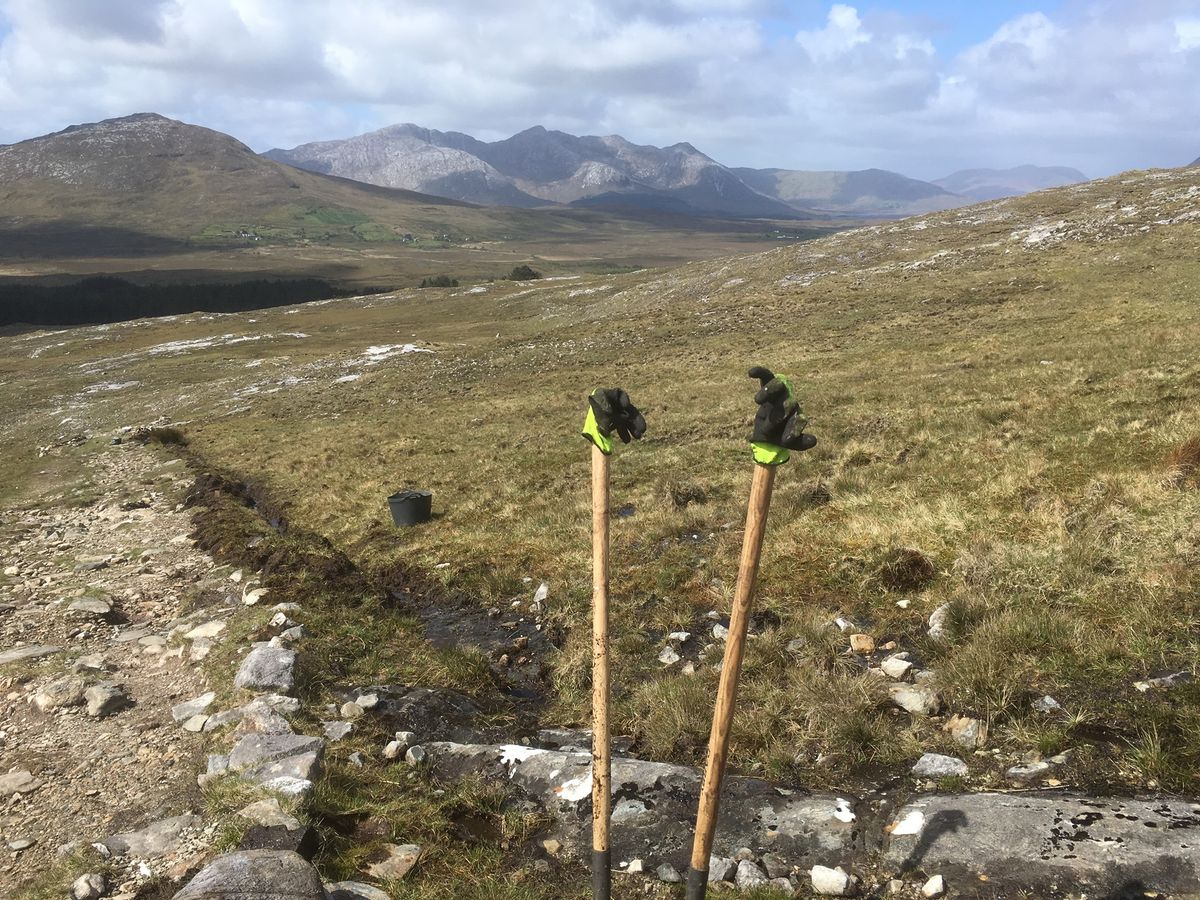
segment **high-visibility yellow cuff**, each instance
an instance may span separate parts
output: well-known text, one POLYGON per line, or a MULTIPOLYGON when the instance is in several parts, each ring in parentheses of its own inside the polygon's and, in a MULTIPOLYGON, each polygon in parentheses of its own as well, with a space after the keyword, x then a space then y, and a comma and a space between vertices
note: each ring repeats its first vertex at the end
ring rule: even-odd
POLYGON ((762 442, 751 442, 752 451, 755 462, 764 465, 780 465, 786 463, 790 457, 790 451, 786 448, 773 444, 762 442))
POLYGON ((594 412, 589 403, 589 408, 581 434, 595 445, 606 455, 611 455, 613 448, 613 442, 611 437, 604 435, 599 428, 594 412))

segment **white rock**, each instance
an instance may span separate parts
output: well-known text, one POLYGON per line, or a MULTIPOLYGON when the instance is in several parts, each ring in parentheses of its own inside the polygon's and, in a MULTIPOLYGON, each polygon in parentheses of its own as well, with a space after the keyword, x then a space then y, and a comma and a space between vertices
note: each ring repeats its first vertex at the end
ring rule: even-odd
POLYGON ((679 631, 675 632, 671 632, 668 636, 668 640, 676 642, 681 644, 689 641, 691 637, 691 633, 686 631, 679 631))
POLYGON ((34 777, 29 770, 16 770, 0 776, 0 797, 7 798, 14 794, 22 794, 32 792, 42 785, 42 781, 34 777))
POLYGON ((669 666, 679 662, 681 658, 680 654, 672 647, 668 645, 662 649, 657 658, 660 663, 669 666))
POLYGON ((710 855, 708 875, 708 883, 712 884, 729 881, 733 878, 736 871, 737 863, 734 859, 714 855, 710 855))
POLYGON ((968 768, 965 762, 955 757, 934 753, 924 753, 911 770, 915 776, 929 778, 938 778, 952 776, 965 776, 968 772, 968 768))
POLYGON ((365 710, 371 710, 378 706, 379 698, 376 693, 369 693, 358 696, 355 700, 356 704, 365 710))
POLYGON ((853 892, 855 879, 840 867, 832 868, 818 865, 811 867, 810 876, 814 893, 824 896, 850 896, 853 892))
POLYGON ((897 680, 904 680, 913 667, 913 663, 909 660, 897 654, 889 657, 882 661, 880 665, 881 670, 888 676, 897 680))
POLYGON ((250 590, 248 585, 248 589, 243 591, 242 600, 243 604, 249 606, 253 606, 258 604, 262 598, 268 594, 268 589, 261 587, 256 587, 250 590))
POLYGON ((97 900, 102 897, 107 887, 106 881, 103 875, 98 873, 80 875, 72 884, 71 893, 72 900, 97 900))
POLYGON ((630 861, 626 870, 626 874, 644 874, 645 870, 645 865, 643 859, 635 859, 630 861))
POLYGON ((1048 714, 1056 711, 1061 710, 1061 706, 1056 699, 1048 695, 1046 695, 1033 702, 1032 707, 1036 711, 1048 714))
POLYGON ((922 886, 921 891, 922 896, 929 898, 939 897, 945 892, 945 888, 943 876, 939 874, 933 876, 922 886))
POLYGON ((766 884, 769 880, 766 875, 758 865, 752 861, 743 859, 739 862, 735 875, 735 883, 741 890, 749 890, 766 884))
POLYGON ((1006 774, 1009 779, 1019 783, 1025 783, 1036 779, 1048 771, 1052 767, 1049 763, 1042 761, 1021 765, 1015 766, 1007 770, 1006 774))
POLYGON ((267 798, 252 803, 238 811, 237 815, 265 827, 283 826, 289 831, 297 830, 301 823, 294 817, 283 810, 277 798, 267 798))
POLYGON ((941 699, 933 688, 925 684, 920 684, 911 686, 906 684, 897 684, 890 687, 891 700, 898 706, 913 715, 920 716, 929 716, 934 715, 941 709, 941 699))
POLYGON ((113 606, 110 600, 102 598, 92 598, 84 597, 72 601, 68 607, 68 611, 82 613, 95 616, 107 616, 112 612, 113 606))
POLYGON ((726 640, 729 632, 727 628, 719 623, 716 623, 712 629, 712 635, 714 639, 722 641, 726 640))
POLYGON ((983 747, 986 743, 988 730, 986 723, 981 720, 956 714, 950 717, 942 729, 949 734, 955 743, 967 750, 975 750, 983 747))
POLYGON ((197 626, 184 634, 184 638, 190 640, 194 641, 201 638, 210 639, 217 635, 225 629, 227 623, 223 620, 213 620, 197 626))
POLYGON ((192 700, 175 705, 171 709, 172 718, 176 722, 183 722, 205 711, 215 701, 216 693, 209 691, 192 700))
POLYGON ((408 765, 413 766, 418 766, 425 762, 427 754, 424 748, 419 745, 408 748, 405 756, 405 760, 408 765))
POLYGON ((930 637, 938 640, 942 640, 948 638, 949 634, 948 630, 950 613, 951 608, 949 603, 944 603, 932 612, 928 620, 928 633, 930 637))
POLYGON ((203 731, 205 725, 210 717, 205 714, 197 714, 190 717, 182 723, 182 728, 186 731, 194 733, 199 733, 203 731))

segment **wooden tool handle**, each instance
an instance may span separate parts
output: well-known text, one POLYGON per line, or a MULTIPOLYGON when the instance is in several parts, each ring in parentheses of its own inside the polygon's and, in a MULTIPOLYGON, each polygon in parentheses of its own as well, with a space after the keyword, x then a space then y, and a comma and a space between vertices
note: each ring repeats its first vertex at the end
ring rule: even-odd
POLYGON ((738 577, 710 735, 706 768, 701 791, 688 883, 687 899, 703 897, 712 846, 716 830, 720 793, 727 758, 728 746, 756 579, 775 474, 775 466, 755 465, 738 577))
POLYGON ((611 796, 610 776, 611 764, 609 722, 608 718, 610 681, 608 648, 609 528, 609 458, 593 444, 592 452, 593 599, 592 688, 593 723, 592 746, 593 768, 593 849, 592 868, 593 896, 607 900, 611 889, 609 831, 611 796))

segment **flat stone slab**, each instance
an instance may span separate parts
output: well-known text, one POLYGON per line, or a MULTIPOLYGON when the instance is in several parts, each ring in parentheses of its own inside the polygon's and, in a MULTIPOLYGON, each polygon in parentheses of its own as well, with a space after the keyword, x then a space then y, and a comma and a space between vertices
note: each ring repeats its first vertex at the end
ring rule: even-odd
MULTIPOLYGON (((865 844, 852 796, 816 795, 782 791, 760 779, 730 776, 725 782, 714 854, 732 857, 743 846, 777 855, 789 866, 834 865, 849 861, 865 844)), ((701 773, 692 768, 626 758, 612 759, 612 861, 615 868, 621 862, 641 858, 649 871, 666 862, 683 872, 688 866, 701 773)), ((591 753, 543 750, 519 745, 471 745, 442 742, 425 744, 434 774, 443 777, 483 776, 506 781, 549 810, 562 824, 564 843, 571 853, 586 856, 590 849, 591 821, 591 753)))
POLYGON ((1055 886, 1104 895, 1136 885, 1139 893, 1152 890, 1173 895, 1200 892, 1200 803, 1172 799, 1144 800, 1100 799, 1042 793, 991 793, 923 797, 901 807, 885 828, 884 860, 898 869, 944 872, 950 884, 954 874, 966 874, 975 882, 984 873, 992 886, 1047 890, 1055 886))
POLYGON ((266 850, 249 850, 226 854, 216 858, 201 870, 182 891, 175 895, 177 900, 325 900, 326 896, 322 883, 314 868, 302 856, 292 851, 266 850))
POLYGON ((146 857, 159 856, 174 852, 180 845, 182 833, 186 830, 200 828, 204 822, 199 816, 188 814, 157 821, 140 830, 113 835, 101 841, 112 854, 136 857, 146 857))
POLYGON ((390 900, 389 895, 379 888, 362 882, 344 881, 324 885, 331 900, 390 900))
POLYGON ((174 722, 184 722, 206 711, 216 698, 215 692, 209 691, 194 699, 178 704, 171 708, 171 714, 174 722))
POLYGON ((0 652, 0 666, 8 664, 40 658, 61 652, 61 648, 47 645, 34 645, 0 652))
POLYGON ((41 786, 43 782, 35 777, 27 770, 17 770, 0 776, 0 799, 6 799, 13 794, 22 794, 32 792, 41 786))
POLYGON ((231 769, 242 770, 301 754, 323 751, 325 742, 322 738, 290 734, 266 734, 254 733, 244 737, 235 744, 229 755, 229 765, 231 769))

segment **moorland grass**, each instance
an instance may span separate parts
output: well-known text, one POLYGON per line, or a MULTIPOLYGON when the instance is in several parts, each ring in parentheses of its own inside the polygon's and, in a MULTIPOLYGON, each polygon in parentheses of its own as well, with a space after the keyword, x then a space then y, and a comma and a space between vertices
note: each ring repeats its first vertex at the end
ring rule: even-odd
MULTIPOLYGON (((586 724, 589 715, 590 563, 588 448, 577 433, 590 388, 621 384, 645 411, 650 429, 641 444, 619 448, 612 467, 614 506, 631 508, 612 525, 614 724, 650 758, 702 762, 720 651, 702 657, 693 676, 656 662, 669 631, 689 630, 707 644, 708 611, 729 611, 751 468, 746 443, 754 410, 748 366, 763 363, 794 376, 821 443, 786 466, 777 479, 732 747, 733 766, 807 787, 872 785, 906 772, 922 750, 956 751, 939 726, 892 709, 882 681, 857 667, 832 619, 842 615, 932 670, 949 711, 984 718, 999 760, 975 758, 963 788, 998 787, 1011 759, 1073 751, 1057 779, 1085 789, 1200 789, 1200 684, 1140 692, 1135 683, 1160 672, 1196 672, 1200 498, 1195 475, 1200 326, 1195 307, 1200 229, 1162 199, 1195 181, 1183 172, 1131 176, 827 238, 754 256, 563 282, 490 285, 484 293, 433 289, 210 320, 199 317, 0 341, 0 410, 14 422, 3 443, 25 478, 29 446, 52 445, 47 460, 61 459, 71 433, 167 418, 181 424, 196 458, 254 479, 293 527, 326 540, 369 580, 407 566, 484 608, 505 607, 547 580, 549 631, 565 636, 551 656, 549 723, 586 724), (394 530, 383 498, 405 485, 432 489, 437 517, 419 529, 394 530), (148 352, 165 342, 227 334, 275 336, 174 354, 148 352), (363 363, 365 348, 412 341, 434 351, 363 363), (139 381, 137 391, 84 394, 97 380, 139 381), (1065 241, 1028 240, 1044 222, 1067 222, 1065 241), (930 638, 927 618, 948 603, 948 639, 930 638), (1046 717, 1030 702, 1049 693, 1063 712, 1046 717), (1104 211, 1135 206, 1142 219, 1104 211)), ((400 681, 493 689, 481 658, 448 658, 422 650, 418 626, 361 601, 323 600, 317 577, 305 613, 328 667, 310 674, 316 697, 333 680, 400 681)), ((433 897, 448 884, 438 876, 400 888, 433 897)), ((365 811, 384 803, 369 781, 354 787, 365 811)), ((511 866, 493 854, 470 865, 511 866)))

